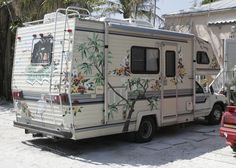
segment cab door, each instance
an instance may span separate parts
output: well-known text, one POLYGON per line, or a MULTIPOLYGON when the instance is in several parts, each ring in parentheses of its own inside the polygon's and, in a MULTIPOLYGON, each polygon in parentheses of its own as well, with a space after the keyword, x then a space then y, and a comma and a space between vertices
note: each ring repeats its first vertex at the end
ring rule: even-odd
POLYGON ((195 96, 196 94, 195 102, 196 106, 195 104, 195 117, 200 116, 204 116, 204 114, 208 114, 210 109, 210 94, 212 93, 204 92, 204 90, 197 81, 196 83, 195 81, 195 96))

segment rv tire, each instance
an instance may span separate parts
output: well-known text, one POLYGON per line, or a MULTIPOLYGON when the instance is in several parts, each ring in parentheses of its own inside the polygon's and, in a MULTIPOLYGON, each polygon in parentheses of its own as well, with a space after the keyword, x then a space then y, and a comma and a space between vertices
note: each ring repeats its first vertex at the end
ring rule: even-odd
POLYGON ((219 104, 215 104, 213 107, 211 112, 206 118, 209 124, 214 125, 219 124, 221 122, 221 118, 223 113, 223 109, 222 108, 219 104))
POLYGON ((148 142, 152 140, 156 129, 155 127, 155 123, 152 117, 147 117, 143 118, 140 124, 139 128, 137 132, 135 132, 135 141, 141 143, 148 142))

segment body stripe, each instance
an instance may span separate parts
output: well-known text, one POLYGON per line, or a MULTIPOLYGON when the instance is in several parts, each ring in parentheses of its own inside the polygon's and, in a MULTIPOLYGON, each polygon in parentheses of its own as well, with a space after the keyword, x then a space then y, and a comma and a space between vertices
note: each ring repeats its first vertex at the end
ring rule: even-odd
MULTIPOLYGON (((77 128, 74 130, 77 132, 87 131, 92 130, 96 128, 96 129, 100 129, 107 128, 108 126, 108 128, 112 127, 121 126, 125 124, 125 122, 121 122, 119 123, 115 123, 103 125, 91 126, 92 127, 77 128)), ((135 119, 134 121, 130 121, 130 124, 132 124, 136 123, 135 119)))

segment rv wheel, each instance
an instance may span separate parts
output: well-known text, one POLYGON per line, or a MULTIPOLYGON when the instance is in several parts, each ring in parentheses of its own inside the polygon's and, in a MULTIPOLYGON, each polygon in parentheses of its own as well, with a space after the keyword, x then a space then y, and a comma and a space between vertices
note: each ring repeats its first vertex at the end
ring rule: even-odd
POLYGON ((216 104, 217 105, 214 105, 212 110, 210 114, 205 118, 207 119, 209 124, 218 124, 220 123, 223 111, 222 107, 220 105, 216 104))
POLYGON ((136 142, 140 142, 140 143, 144 142, 148 142, 151 141, 154 135, 155 131, 155 123, 153 119, 154 118, 149 117, 147 118, 143 118, 140 124, 139 129, 135 134, 135 138, 136 142))

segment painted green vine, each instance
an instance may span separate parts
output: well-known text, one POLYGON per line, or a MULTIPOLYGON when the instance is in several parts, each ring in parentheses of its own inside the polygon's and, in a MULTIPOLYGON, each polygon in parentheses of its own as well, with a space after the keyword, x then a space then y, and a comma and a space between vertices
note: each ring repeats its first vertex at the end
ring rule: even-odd
MULTIPOLYGON (((123 127, 123 132, 127 132, 129 128, 131 116, 135 110, 135 105, 138 100, 147 100, 150 107, 150 110, 157 109, 157 101, 159 97, 158 91, 156 89, 160 89, 160 83, 155 80, 136 78, 130 78, 124 83, 124 87, 129 94, 128 98, 123 96, 108 82, 108 86, 119 98, 120 96, 120 101, 108 105, 109 112, 108 113, 108 119, 113 116, 113 113, 118 111, 118 107, 122 105, 122 110, 124 118, 126 117, 125 123, 123 127), (151 96, 147 96, 147 90, 152 87, 155 88, 156 94, 151 96), (150 85, 153 80, 154 84, 150 85), (125 114, 128 112, 127 117, 125 114)), ((95 76, 94 81, 95 85, 104 85, 104 80, 105 78, 103 69, 104 69, 105 60, 104 51, 104 41, 99 38, 98 34, 93 33, 93 36, 88 38, 88 42, 82 43, 79 47, 79 51, 81 55, 82 59, 82 64, 79 65, 82 70, 85 75, 96 73, 93 75, 95 76)), ((118 69, 114 70, 112 73, 119 76, 125 74, 129 77, 129 71, 127 63, 122 70, 118 69)), ((111 57, 111 53, 109 51, 108 58, 108 62, 111 63, 110 61, 111 57)))

